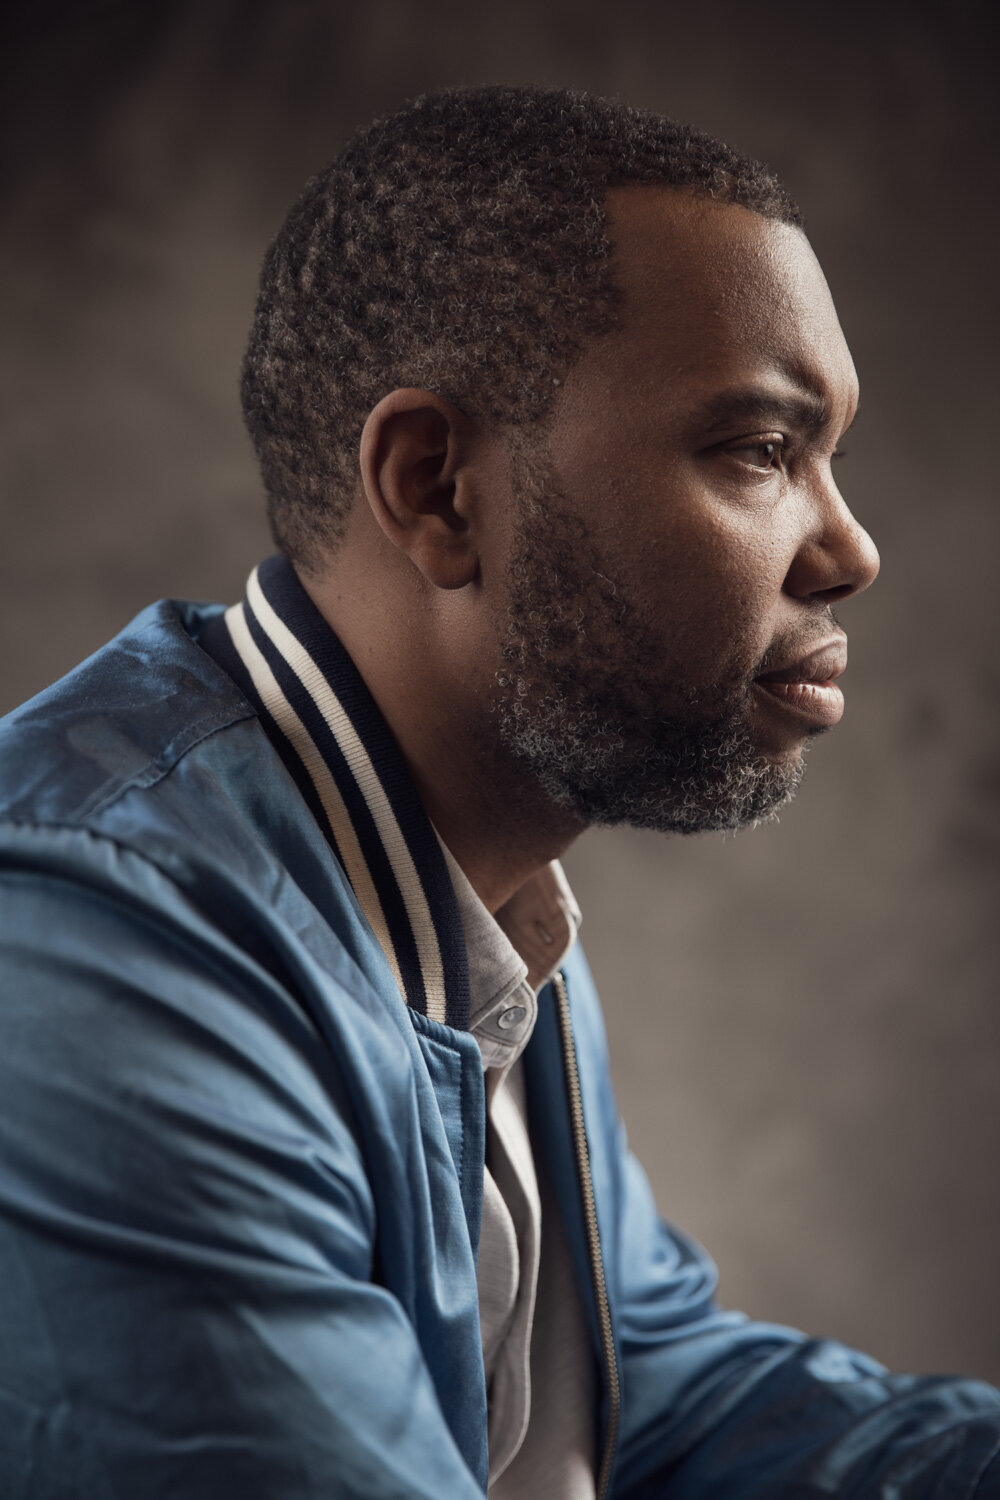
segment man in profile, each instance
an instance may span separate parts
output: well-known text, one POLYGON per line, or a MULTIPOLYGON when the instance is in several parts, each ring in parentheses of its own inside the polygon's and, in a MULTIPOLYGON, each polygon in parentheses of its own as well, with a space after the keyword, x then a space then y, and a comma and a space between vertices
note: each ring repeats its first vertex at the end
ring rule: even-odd
POLYGON ((558 91, 486 89, 432 95, 361 132, 305 191, 268 254, 243 378, 244 412, 261 461, 278 555, 257 567, 237 606, 154 605, 87 664, 6 720, 0 737, 3 1045, 0 1049, 0 1495, 43 1500, 519 1497, 1000 1496, 1000 1394, 970 1380, 891 1376, 868 1357, 718 1308, 708 1256, 657 1213, 617 1122, 597 999, 576 940, 579 915, 557 859, 587 826, 620 823, 678 833, 737 827, 765 818, 793 795, 808 740, 839 720, 846 640, 832 607, 873 582, 878 557, 836 489, 830 463, 858 404, 855 372, 825 283, 789 197, 764 169, 698 132, 617 104, 558 91))

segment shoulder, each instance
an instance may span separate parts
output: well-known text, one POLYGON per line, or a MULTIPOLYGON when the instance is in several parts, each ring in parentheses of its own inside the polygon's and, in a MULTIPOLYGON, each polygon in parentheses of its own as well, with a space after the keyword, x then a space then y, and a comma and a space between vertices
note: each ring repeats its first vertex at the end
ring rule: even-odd
POLYGON ((141 613, 117 637, 59 682, 0 722, 0 878, 8 907, 16 890, 35 951, 42 952, 53 913, 74 911, 81 942, 88 928, 85 913, 99 908, 127 913, 130 932, 158 930, 199 949, 216 964, 251 960, 296 992, 348 991, 365 1011, 381 1011, 392 992, 383 960, 336 859, 252 708, 232 680, 198 644, 198 635, 222 608, 161 600, 141 613))
POLYGON ((222 607, 162 600, 143 610, 119 635, 59 681, 0 721, 0 817, 13 822, 83 826, 133 787, 154 785, 209 735, 254 717, 254 712, 233 683, 197 644, 197 633, 222 607))
POLYGON ((44 866, 90 885, 101 885, 111 869, 128 866, 121 882, 136 884, 138 866, 145 863, 185 891, 217 891, 229 881, 248 889, 274 880, 266 869, 269 825, 263 787, 278 806, 283 827, 299 825, 308 839, 308 821, 297 808, 294 790, 253 709, 231 679, 198 644, 198 635, 222 608, 161 599, 138 615, 121 633, 71 673, 0 722, 0 868, 44 866))

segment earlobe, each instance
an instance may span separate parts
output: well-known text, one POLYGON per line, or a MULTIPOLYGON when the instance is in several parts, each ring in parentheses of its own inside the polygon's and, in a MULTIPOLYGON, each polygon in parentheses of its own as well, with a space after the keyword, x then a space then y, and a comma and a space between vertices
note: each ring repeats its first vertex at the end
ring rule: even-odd
POLYGON ((359 453, 362 484, 370 510, 384 534, 436 588, 461 588, 476 577, 479 562, 474 532, 470 522, 472 476, 466 460, 470 423, 458 410, 427 391, 407 388, 393 391, 372 410, 363 429, 359 453))

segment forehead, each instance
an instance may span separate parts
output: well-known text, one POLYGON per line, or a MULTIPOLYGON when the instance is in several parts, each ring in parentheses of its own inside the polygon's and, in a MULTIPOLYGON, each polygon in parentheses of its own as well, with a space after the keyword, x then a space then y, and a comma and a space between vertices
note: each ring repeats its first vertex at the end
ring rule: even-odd
POLYGON ((719 204, 682 190, 630 186, 609 192, 606 206, 615 280, 621 294, 619 330, 591 346, 577 364, 584 381, 654 399, 677 409, 709 400, 723 388, 777 380, 806 387, 847 420, 856 398, 856 376, 825 278, 802 231, 768 219, 735 205, 719 204))

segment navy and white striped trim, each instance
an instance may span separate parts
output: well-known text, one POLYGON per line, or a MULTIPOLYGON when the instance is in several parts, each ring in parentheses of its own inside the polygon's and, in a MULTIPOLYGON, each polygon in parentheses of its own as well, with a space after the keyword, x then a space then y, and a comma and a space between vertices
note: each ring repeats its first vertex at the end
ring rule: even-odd
POLYGON ((249 692, 265 726, 339 859, 407 1003, 433 1020, 463 1028, 468 1026, 469 1000, 467 960, 460 914, 442 848, 420 800, 399 749, 349 654, 310 600, 286 558, 270 557, 251 573, 244 600, 225 613, 229 636, 244 671, 241 685, 249 692))

